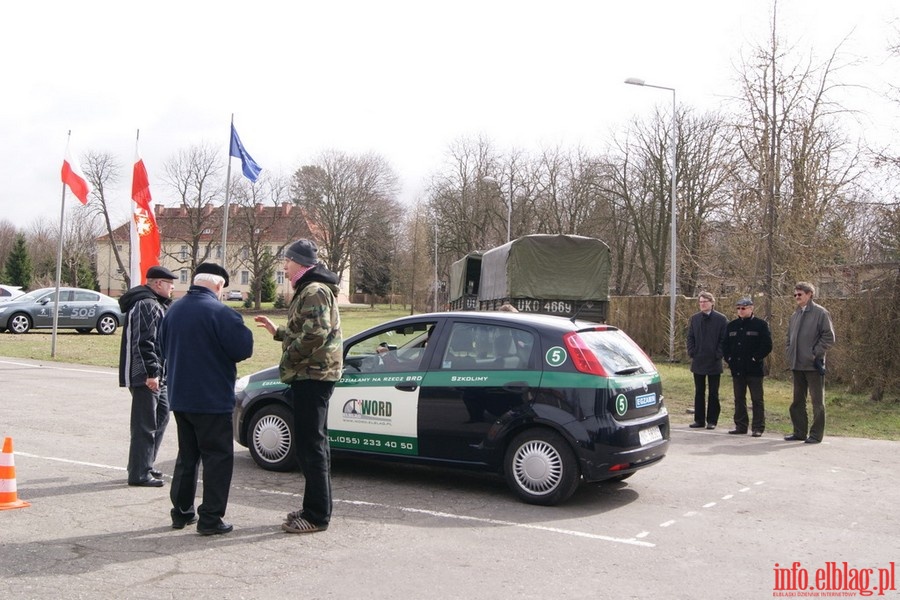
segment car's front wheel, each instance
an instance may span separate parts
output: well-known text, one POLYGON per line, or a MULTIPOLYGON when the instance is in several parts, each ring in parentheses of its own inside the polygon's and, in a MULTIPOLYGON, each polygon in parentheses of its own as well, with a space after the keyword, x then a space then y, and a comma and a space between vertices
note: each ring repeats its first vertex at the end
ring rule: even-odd
POLYGON ((248 447, 252 458, 263 469, 282 472, 293 470, 296 466, 296 459, 294 451, 293 414, 287 407, 273 403, 260 409, 253 416, 249 424, 247 439, 248 447))
POLYGON ((578 487, 580 476, 576 458, 571 448, 561 435, 548 429, 530 429, 518 434, 508 446, 504 463, 506 480, 513 492, 522 500, 531 504, 551 506, 567 500, 578 487))
POLYGON ((106 314, 101 316, 97 323, 97 331, 102 335, 109 335, 115 332, 118 326, 118 320, 114 315, 106 314))
POLYGON ((21 334, 27 333, 32 327, 32 322, 30 317, 24 313, 16 313, 10 317, 7 326, 12 333, 21 334))

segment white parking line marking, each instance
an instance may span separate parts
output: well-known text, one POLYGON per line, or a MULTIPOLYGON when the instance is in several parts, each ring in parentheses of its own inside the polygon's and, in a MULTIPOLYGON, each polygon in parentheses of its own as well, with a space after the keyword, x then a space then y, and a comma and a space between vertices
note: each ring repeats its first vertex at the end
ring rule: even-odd
POLYGON ((687 518, 689 518, 697 515, 699 513, 696 511, 687 511, 683 516, 687 518))
POLYGON ((710 508, 716 505, 716 502, 711 502, 704 505, 703 504, 703 508, 710 508))
MULTIPOLYGON (((633 538, 620 538, 574 530, 551 527, 464 515, 459 515, 445 512, 391 505, 364 501, 334 499, 333 502, 360 506, 396 510, 409 513, 421 514, 440 518, 528 529, 615 543, 651 548, 657 547, 655 544, 633 538)), ((121 467, 55 457, 43 456, 21 452, 16 452, 20 456, 64 463, 123 471, 127 470, 121 467)), ((302 495, 294 493, 275 490, 265 490, 244 486, 233 486, 234 488, 259 493, 297 497, 302 495)))
POLYGON ((22 363, 11 361, 4 361, 0 360, 0 364, 6 364, 37 369, 45 369, 65 371, 88 373, 115 376, 118 374, 114 371, 101 371, 86 369, 69 368, 43 364, 37 365, 22 363))
POLYGON ((732 494, 728 494, 724 496, 723 495, 722 500, 728 500, 734 497, 733 496, 732 494))
POLYGON ((675 523, 676 522, 675 520, 671 520, 660 524, 660 527, 668 527, 675 523))

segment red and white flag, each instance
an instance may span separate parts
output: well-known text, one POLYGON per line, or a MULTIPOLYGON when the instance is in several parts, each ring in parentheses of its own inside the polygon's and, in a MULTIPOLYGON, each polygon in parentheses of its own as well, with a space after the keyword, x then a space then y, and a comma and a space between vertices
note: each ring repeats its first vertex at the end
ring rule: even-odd
POLYGON ((68 186, 71 191, 79 200, 83 204, 87 204, 88 198, 91 188, 78 163, 74 162, 71 157, 68 142, 64 161, 61 172, 61 178, 63 183, 68 186))
POLYGON ((143 161, 136 150, 136 158, 133 171, 132 198, 134 202, 131 244, 132 287, 146 283, 146 273, 149 268, 159 264, 159 256, 161 247, 160 234, 152 205, 152 200, 149 187, 149 178, 143 161))

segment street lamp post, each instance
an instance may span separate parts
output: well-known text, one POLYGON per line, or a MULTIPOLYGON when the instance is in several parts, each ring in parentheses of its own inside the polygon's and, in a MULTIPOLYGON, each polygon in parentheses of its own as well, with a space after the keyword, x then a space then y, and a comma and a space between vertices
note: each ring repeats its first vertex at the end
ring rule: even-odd
POLYGON ((439 287, 438 272, 438 226, 437 221, 435 218, 434 229, 434 273, 433 306, 433 311, 438 312, 438 291, 439 287))
POLYGON ((676 274, 676 191, 677 185, 676 162, 676 90, 670 87, 648 84, 643 79, 635 78, 629 78, 624 81, 627 84, 672 91, 672 120, 670 136, 671 154, 671 192, 670 259, 670 312, 669 335, 669 361, 674 363, 675 314, 676 304, 675 296, 677 283, 676 274))
MULTIPOLYGON (((510 178, 509 195, 507 202, 507 243, 509 243, 511 239, 511 215, 513 200, 513 185, 512 178, 510 178)), ((502 196, 502 191, 499 180, 491 176, 482 176, 482 181, 496 185, 502 196)))

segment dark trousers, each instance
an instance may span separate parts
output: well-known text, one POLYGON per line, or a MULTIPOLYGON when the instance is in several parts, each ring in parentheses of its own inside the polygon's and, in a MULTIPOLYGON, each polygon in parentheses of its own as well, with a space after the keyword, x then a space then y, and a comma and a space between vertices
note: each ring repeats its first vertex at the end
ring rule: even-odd
POLYGON ((211 529, 221 523, 226 510, 233 470, 232 414, 202 414, 175 411, 178 439, 178 451, 170 494, 173 507, 171 512, 173 519, 186 520, 195 514, 194 506, 199 468, 202 462, 203 491, 202 503, 197 510, 199 528, 211 529))
POLYGON ((765 428, 764 398, 763 387, 763 376, 733 376, 733 384, 735 403, 734 421, 736 429, 746 432, 750 425, 752 431, 764 432, 765 428), (747 409, 746 396, 748 388, 750 393, 752 408, 752 424, 750 423, 747 409))
POLYGON ((330 468, 330 447, 327 434, 327 421, 328 405, 335 383, 331 381, 302 380, 291 383, 291 388, 294 411, 295 450, 299 465, 304 473, 305 483, 302 507, 302 517, 315 525, 327 525, 330 521, 332 510, 332 502, 330 468))
POLYGON ((720 411, 719 389, 721 374, 697 374, 693 374, 695 387, 694 410, 694 422, 717 425, 720 411), (707 379, 709 388, 708 403, 707 409, 706 395, 707 379))
POLYGON ((826 414, 824 402, 824 377, 816 371, 801 371, 793 370, 793 398, 789 411, 793 426, 793 434, 799 438, 808 437, 821 441, 824 436, 826 414), (806 402, 807 392, 812 402, 813 419, 810 427, 806 402))
POLYGON ((150 478, 149 472, 153 466, 158 454, 169 419, 169 408, 165 386, 155 393, 145 386, 129 388, 132 398, 130 424, 130 441, 127 470, 128 482, 135 483, 150 478))

